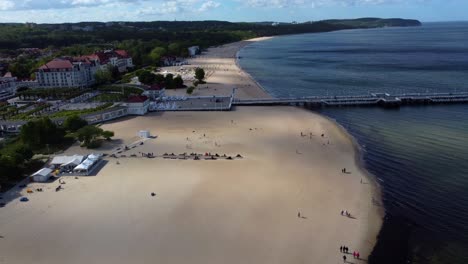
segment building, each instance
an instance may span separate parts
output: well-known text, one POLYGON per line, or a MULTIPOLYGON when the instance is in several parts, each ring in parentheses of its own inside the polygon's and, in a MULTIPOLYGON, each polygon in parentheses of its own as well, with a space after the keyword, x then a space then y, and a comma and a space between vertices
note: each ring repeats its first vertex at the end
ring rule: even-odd
POLYGON ((4 76, 0 77, 0 101, 4 101, 14 97, 15 93, 16 93, 17 83, 17 78, 12 76, 10 72, 7 72, 4 76))
POLYGON ((129 69, 134 67, 133 63, 132 58, 125 50, 106 50, 102 51, 98 51, 93 54, 85 56, 84 57, 97 62, 102 70, 108 69, 108 65, 110 65, 118 68, 119 72, 125 72, 129 69))
POLYGON ((77 87, 75 88, 87 87, 95 83, 95 78, 94 76, 97 70, 98 64, 94 61, 86 59, 56 58, 38 68, 36 72, 36 77, 39 87, 43 88, 52 87, 65 87, 70 88, 77 87))
POLYGON ((51 176, 52 172, 52 169, 48 168, 43 168, 41 169, 35 173, 31 175, 34 181, 39 182, 47 182, 51 176))
POLYGON ((145 115, 148 111, 149 106, 150 102, 149 98, 146 96, 133 96, 129 98, 125 104, 126 104, 128 110, 127 110, 129 115, 145 115))
POLYGON ((154 100, 158 99, 160 97, 164 96, 165 92, 165 87, 161 85, 155 84, 154 85, 148 86, 146 87, 144 92, 141 94, 148 97, 154 100))
POLYGON ((188 48, 188 49, 189 56, 193 56, 191 57, 198 55, 200 53, 200 49, 199 46, 192 46, 188 48))

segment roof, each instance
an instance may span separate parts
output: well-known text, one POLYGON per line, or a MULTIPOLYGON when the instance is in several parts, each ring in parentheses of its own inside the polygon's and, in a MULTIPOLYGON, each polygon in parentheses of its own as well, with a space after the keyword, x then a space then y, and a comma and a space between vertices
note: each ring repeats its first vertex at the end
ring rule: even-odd
POLYGON ((130 103, 142 103, 148 100, 148 97, 146 96, 132 96, 128 98, 127 102, 130 103))
POLYGON ((39 69, 69 69, 73 68, 73 66, 72 62, 68 59, 59 59, 57 58, 39 67, 39 69))
POLYGON ((43 168, 39 170, 33 174, 31 175, 34 176, 45 176, 49 175, 52 171, 52 169, 48 168, 43 168))
POLYGON ((146 90, 161 90, 165 87, 163 85, 159 84, 154 84, 150 86, 148 86, 147 85, 146 90))
POLYGON ((128 51, 122 50, 115 50, 115 54, 116 53, 124 58, 128 58, 129 56, 127 52, 128 51))
POLYGON ((84 156, 80 155, 75 155, 71 156, 58 156, 54 157, 52 161, 50 163, 54 165, 58 165, 67 164, 76 160, 79 160, 78 165, 84 158, 84 156))

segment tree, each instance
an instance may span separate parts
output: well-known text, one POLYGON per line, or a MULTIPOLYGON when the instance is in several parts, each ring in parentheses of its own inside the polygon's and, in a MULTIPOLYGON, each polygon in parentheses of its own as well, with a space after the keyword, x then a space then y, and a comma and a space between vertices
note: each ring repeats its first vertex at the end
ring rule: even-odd
POLYGON ((112 80, 112 76, 111 72, 107 69, 98 69, 95 74, 95 80, 96 84, 103 84, 110 83, 112 80))
POLYGON ((102 133, 102 137, 103 137, 107 140, 111 140, 111 136, 112 137, 114 136, 114 132, 112 131, 103 131, 102 133))
POLYGON ((59 144, 64 142, 64 138, 65 132, 60 128, 48 118, 42 118, 42 119, 31 121, 22 126, 19 137, 20 137, 21 141, 33 149, 38 149, 42 148, 47 144, 59 144))
POLYGON ((179 75, 177 75, 173 80, 173 86, 176 88, 180 88, 184 87, 184 83, 182 77, 179 75))
POLYGON ((165 79, 164 75, 160 74, 155 74, 155 82, 156 84, 160 84, 164 83, 165 79))
POLYGON ((169 54, 178 56, 180 54, 181 46, 179 43, 172 43, 168 45, 168 50, 169 54))
POLYGON ((87 125, 88 125, 88 122, 86 120, 82 119, 77 115, 74 115, 69 117, 64 121, 63 126, 67 131, 69 131, 74 132, 87 125))
POLYGON ((149 71, 142 71, 138 76, 140 82, 146 84, 153 84, 155 81, 155 75, 149 71))
POLYGON ((167 75, 166 73, 165 80, 166 88, 169 89, 170 89, 174 88, 173 79, 173 74, 168 73, 167 75))
POLYGON ((103 133, 102 129, 92 125, 88 125, 84 127, 83 127, 78 130, 77 131, 77 137, 79 141, 83 142, 82 146, 87 146, 91 144, 94 141, 103 133))
POLYGON ((204 83, 203 80, 205 77, 205 73, 204 69, 200 68, 196 68, 195 71, 195 77, 199 82, 200 83, 204 83))
POLYGON ((153 63, 159 63, 160 60, 162 56, 164 56, 166 53, 166 49, 162 47, 157 47, 150 51, 149 57, 152 59, 153 63))
POLYGON ((194 86, 189 86, 191 87, 188 87, 186 91, 188 95, 189 94, 192 94, 195 88, 194 86))

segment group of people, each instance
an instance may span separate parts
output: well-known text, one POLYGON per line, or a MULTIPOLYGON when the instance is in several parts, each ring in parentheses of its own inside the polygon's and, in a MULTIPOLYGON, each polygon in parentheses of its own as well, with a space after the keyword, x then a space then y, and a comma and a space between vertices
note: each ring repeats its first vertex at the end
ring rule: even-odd
POLYGON ((342 172, 342 173, 346 173, 347 172, 345 167, 344 169, 343 167, 342 172))
MULTIPOLYGON (((349 248, 346 246, 340 246, 340 252, 344 253, 349 254, 349 248)), ((357 251, 353 251, 353 258, 358 259, 360 258, 360 253, 357 251)), ((347 255, 343 255, 343 262, 346 262, 347 257, 345 256, 347 255)))

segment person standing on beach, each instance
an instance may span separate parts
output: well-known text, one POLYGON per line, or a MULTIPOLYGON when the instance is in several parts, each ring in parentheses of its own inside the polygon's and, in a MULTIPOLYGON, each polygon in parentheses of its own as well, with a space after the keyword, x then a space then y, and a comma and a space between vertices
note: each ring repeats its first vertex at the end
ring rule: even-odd
POLYGON ((340 246, 340 252, 343 252, 343 246, 340 246))
POLYGON ((297 216, 298 216, 299 219, 300 217, 300 213, 299 211, 297 216))
POLYGON ((346 263, 346 257, 347 256, 343 255, 343 262, 346 263))
POLYGON ((358 252, 356 252, 356 258, 359 259, 360 257, 360 253, 358 252))

